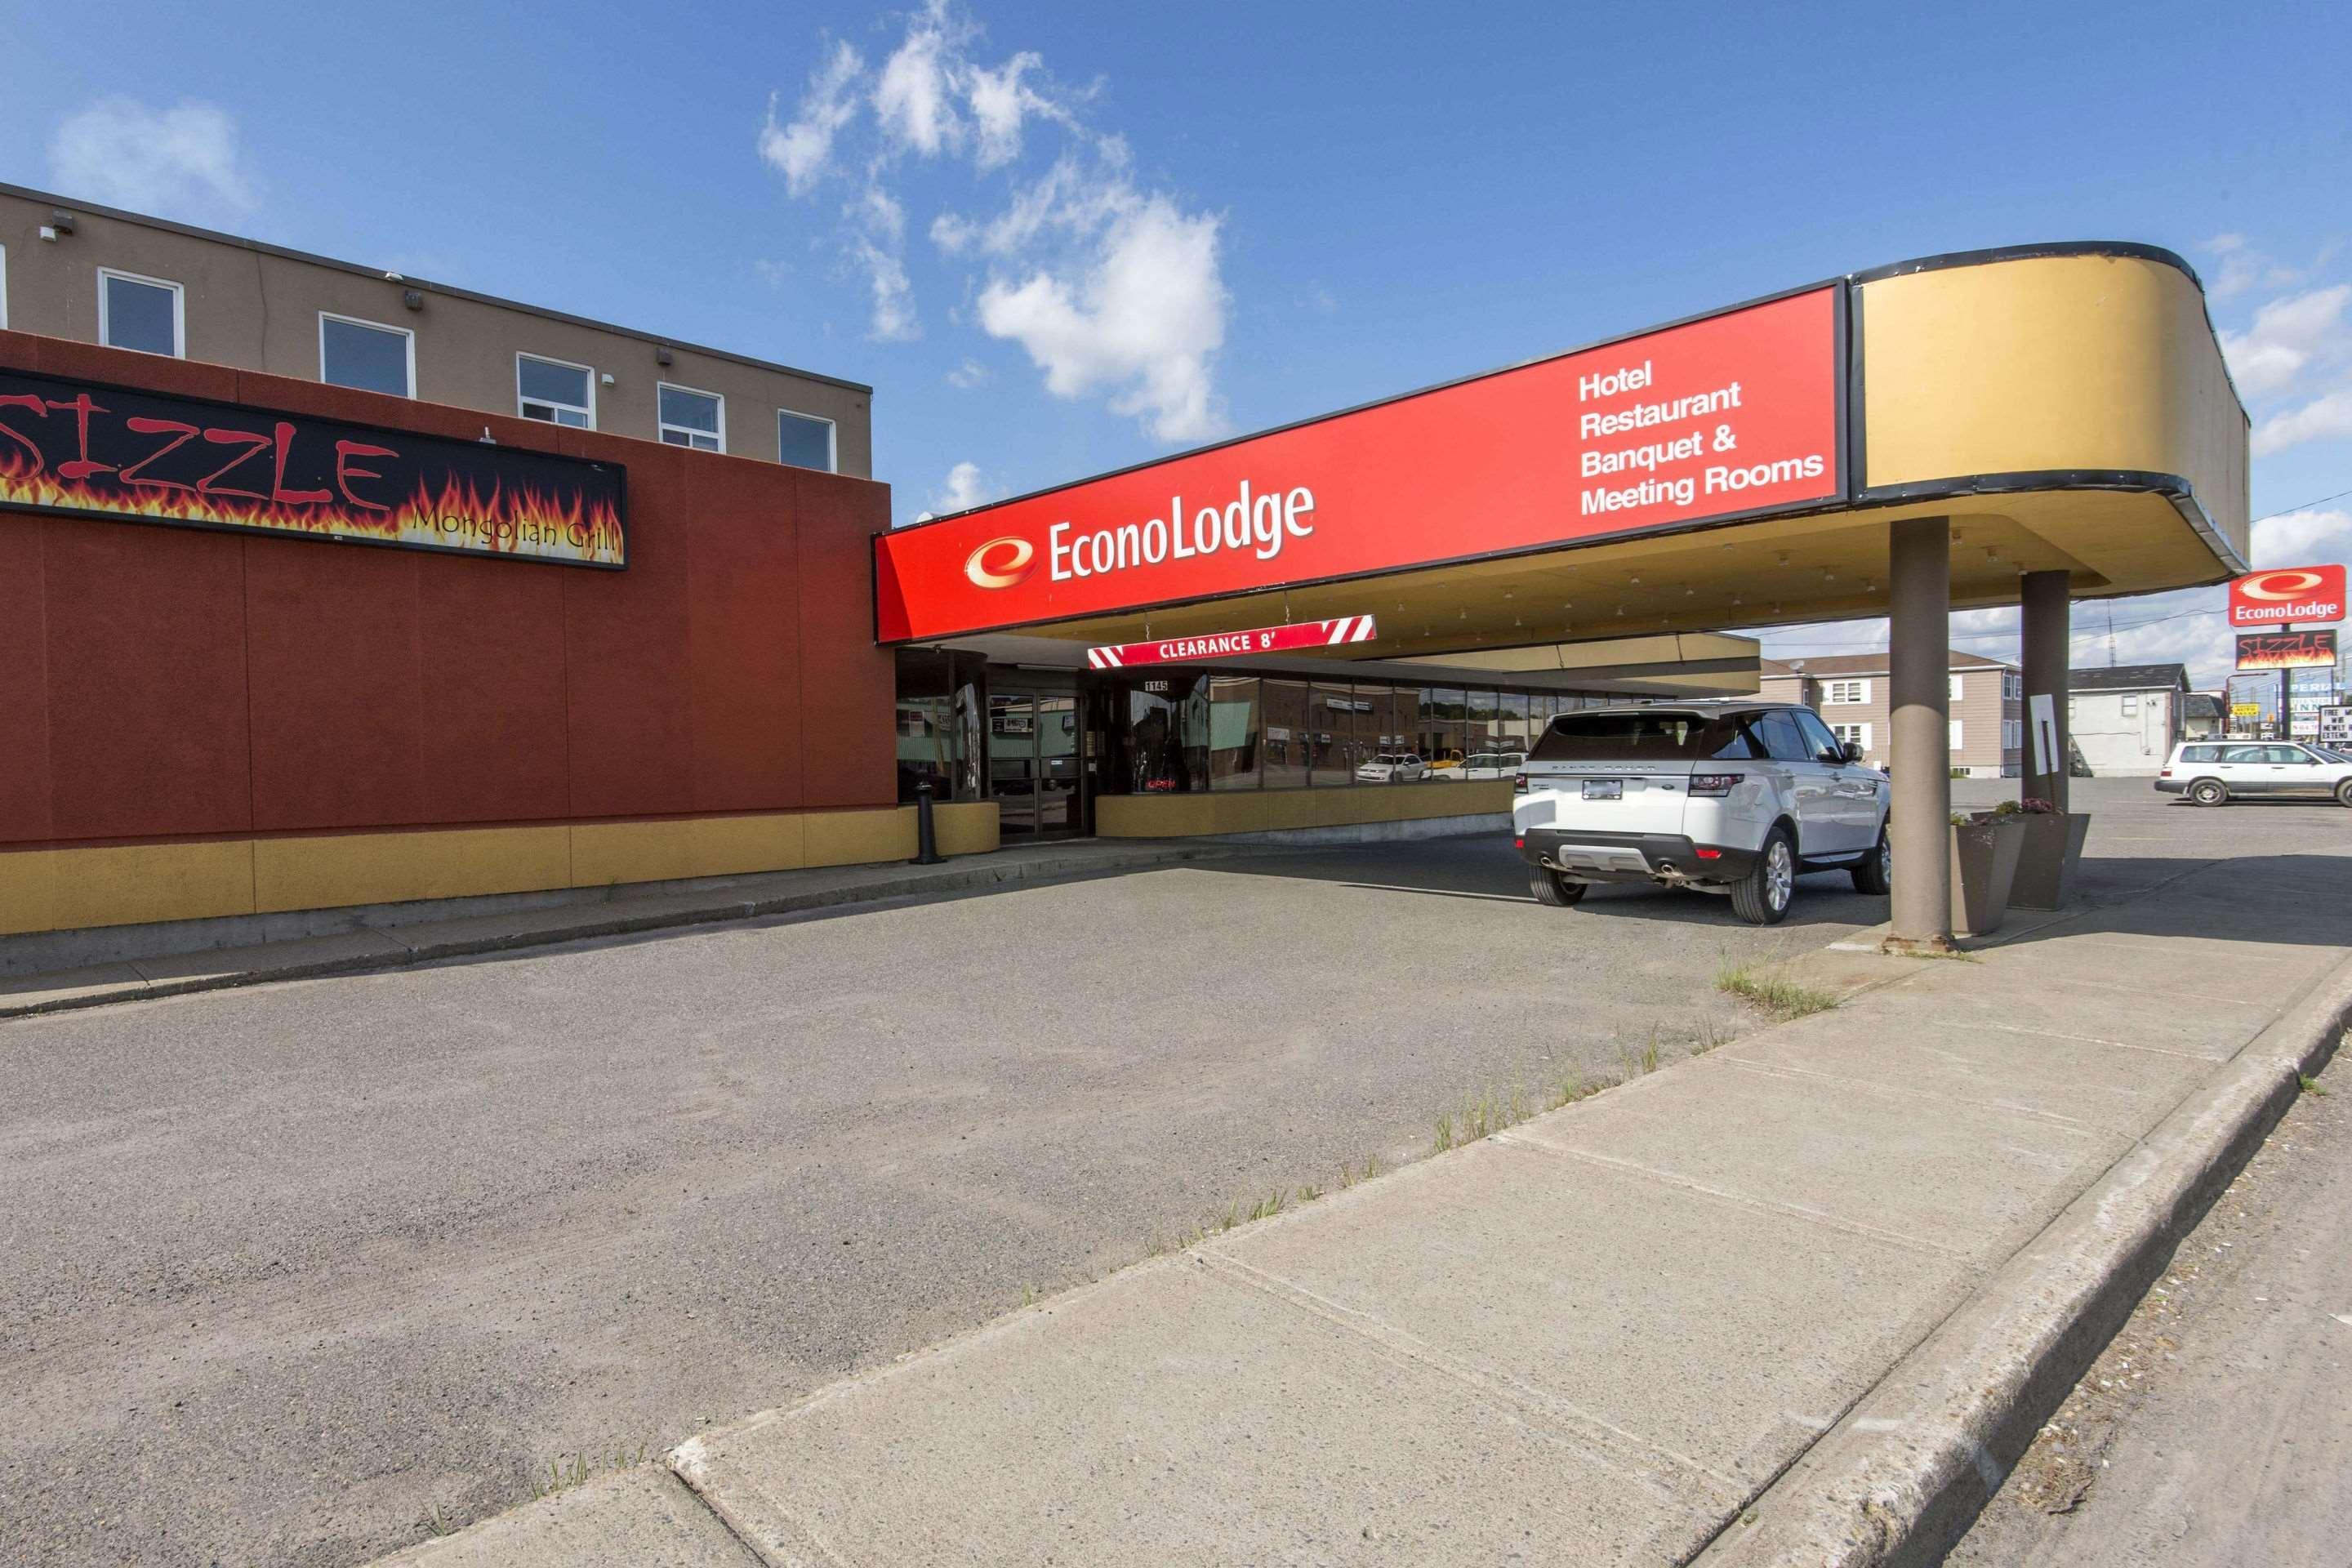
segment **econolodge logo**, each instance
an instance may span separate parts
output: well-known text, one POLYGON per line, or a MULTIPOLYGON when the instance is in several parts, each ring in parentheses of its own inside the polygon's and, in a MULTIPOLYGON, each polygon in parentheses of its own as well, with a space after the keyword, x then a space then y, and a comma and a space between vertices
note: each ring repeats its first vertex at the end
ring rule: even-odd
POLYGON ((1004 589, 1019 584, 1033 574, 1035 563, 1035 548, 1028 540, 1014 536, 1003 536, 982 542, 969 554, 964 569, 966 576, 977 586, 987 589, 1004 589))
POLYGON ((2230 584, 2228 605, 2229 623, 2232 627, 2292 626, 2300 623, 2332 623, 2345 618, 2347 578, 2344 563, 2321 566, 2267 570, 2238 578, 2230 584))

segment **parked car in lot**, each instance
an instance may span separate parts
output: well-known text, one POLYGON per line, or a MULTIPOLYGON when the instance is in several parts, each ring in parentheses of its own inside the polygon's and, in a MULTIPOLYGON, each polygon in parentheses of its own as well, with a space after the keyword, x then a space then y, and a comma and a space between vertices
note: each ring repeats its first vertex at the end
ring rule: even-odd
POLYGON ((1428 776, 1436 781, 1459 780, 1465 758, 1462 752, 1449 749, 1433 752, 1426 758, 1428 776))
POLYGON ((2332 750, 2294 742, 2195 742, 2178 744, 2153 783, 2158 792, 2184 795, 2200 805, 2220 805, 2237 796, 2333 798, 2339 804, 2352 807, 2352 762, 2332 750))
POLYGON ((1515 777, 1525 759, 1522 752, 1487 752, 1472 754, 1466 758, 1455 776, 1466 781, 1496 780, 1515 777))
POLYGON ((1526 756, 1514 801, 1514 840, 1529 865, 1531 888, 1539 903, 1572 906, 1594 882, 1647 882, 1728 895, 1739 918, 1757 924, 1777 923, 1789 910, 1799 873, 1833 868, 1848 869, 1858 890, 1881 895, 1888 891, 1888 778, 1860 762, 1860 748, 1840 742, 1809 707, 1742 700, 1582 710, 1555 718, 1526 756))
POLYGON ((1398 783, 1421 781, 1428 776, 1428 766, 1416 753, 1380 753, 1359 766, 1356 772, 1358 783, 1398 783))

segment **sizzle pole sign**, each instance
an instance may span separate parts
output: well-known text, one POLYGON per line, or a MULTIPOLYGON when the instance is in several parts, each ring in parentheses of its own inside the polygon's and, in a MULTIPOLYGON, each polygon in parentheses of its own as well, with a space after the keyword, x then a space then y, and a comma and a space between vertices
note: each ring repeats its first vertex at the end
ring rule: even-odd
POLYGON ((2240 672, 2324 668, 2334 666, 2337 655, 2336 636, 2333 630, 2263 633, 2239 633, 2236 637, 2236 668, 2240 672))
POLYGON ((0 369, 0 510, 317 539, 616 569, 625 566, 623 468, 606 464, 0 369))
POLYGON ((1375 617, 1367 615, 1240 631, 1174 637, 1141 643, 1094 647, 1087 649, 1088 667, 1099 670, 1145 665, 1213 659, 1273 652, 1367 643, 1376 639, 1375 617))
POLYGON ((1841 405, 1843 289, 1830 285, 1161 460, 1135 468, 883 534, 875 539, 878 636, 884 642, 958 635, 1355 577, 1824 504, 1846 494, 1841 405))

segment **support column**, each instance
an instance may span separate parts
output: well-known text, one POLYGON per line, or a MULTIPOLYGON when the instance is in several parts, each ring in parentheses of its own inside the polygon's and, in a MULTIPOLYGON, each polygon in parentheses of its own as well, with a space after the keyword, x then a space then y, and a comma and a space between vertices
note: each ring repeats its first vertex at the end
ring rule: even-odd
POLYGON ((2061 570, 2024 574, 2021 579, 2022 682, 2025 693, 2022 797, 2048 800, 2061 812, 2068 810, 2068 712, 2071 626, 2069 574, 2061 570), (2035 694, 2048 696, 2051 713, 2052 767, 2047 773, 2035 770, 2035 694))
POLYGON ((1948 521, 1941 517, 1895 521, 1890 529, 1890 708, 1892 932, 1888 945, 1916 950, 1949 951, 1952 932, 1950 914, 1949 590, 1950 564, 1948 521))

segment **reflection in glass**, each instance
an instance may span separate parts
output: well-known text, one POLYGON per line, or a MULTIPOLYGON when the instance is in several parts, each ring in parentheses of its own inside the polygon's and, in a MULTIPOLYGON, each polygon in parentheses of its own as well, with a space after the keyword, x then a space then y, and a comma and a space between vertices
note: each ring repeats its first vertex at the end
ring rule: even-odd
POLYGON ((1208 680, 1201 675, 1149 678, 1121 684, 1117 690, 1118 732, 1113 742, 1118 751, 1110 778, 1112 786, 1134 794, 1188 793, 1207 788, 1208 753, 1208 680))
POLYGON ((1311 784, 1315 787, 1342 786, 1353 783, 1355 772, 1370 753, 1356 739, 1357 728, 1370 704, 1349 685, 1318 680, 1310 685, 1308 700, 1308 763, 1311 784))
POLYGON ((1301 788, 1308 784, 1307 706, 1308 686, 1304 680, 1265 679, 1261 681, 1264 788, 1301 788))
POLYGON ((1209 767, 1213 791, 1258 789, 1261 778, 1259 749, 1262 739, 1258 678, 1216 676, 1210 679, 1209 767))

